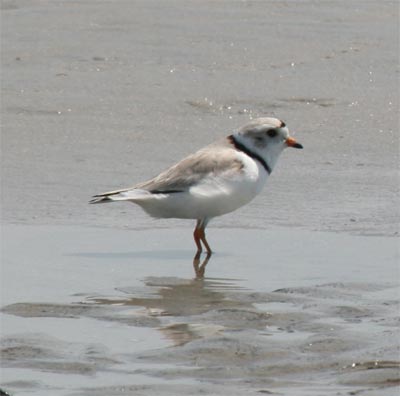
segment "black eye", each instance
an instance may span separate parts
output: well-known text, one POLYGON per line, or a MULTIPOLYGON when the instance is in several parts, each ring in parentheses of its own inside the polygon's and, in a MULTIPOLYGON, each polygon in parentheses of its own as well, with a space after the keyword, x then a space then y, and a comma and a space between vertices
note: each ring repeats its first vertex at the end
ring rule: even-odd
POLYGON ((272 138, 276 136, 277 136, 278 132, 276 129, 271 129, 267 131, 267 135, 272 138))

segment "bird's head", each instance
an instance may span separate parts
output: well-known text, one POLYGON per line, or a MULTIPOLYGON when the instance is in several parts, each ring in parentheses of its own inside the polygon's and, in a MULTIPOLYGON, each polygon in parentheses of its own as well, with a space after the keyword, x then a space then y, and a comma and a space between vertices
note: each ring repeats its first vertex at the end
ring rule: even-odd
POLYGON ((284 122, 278 119, 265 117, 255 119, 238 130, 234 135, 235 139, 248 148, 264 158, 273 168, 280 154, 286 147, 291 147, 300 149, 304 147, 289 135, 289 131, 284 122))

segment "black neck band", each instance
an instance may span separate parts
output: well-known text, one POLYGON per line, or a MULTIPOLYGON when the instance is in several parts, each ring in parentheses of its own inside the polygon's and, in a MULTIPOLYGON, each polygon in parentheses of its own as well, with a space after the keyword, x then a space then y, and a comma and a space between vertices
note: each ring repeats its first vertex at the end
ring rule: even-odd
POLYGON ((243 152, 254 159, 261 163, 264 168, 268 174, 272 174, 272 170, 271 168, 268 164, 261 156, 254 152, 250 150, 244 145, 236 140, 234 136, 230 135, 228 138, 232 144, 233 144, 236 149, 243 152))

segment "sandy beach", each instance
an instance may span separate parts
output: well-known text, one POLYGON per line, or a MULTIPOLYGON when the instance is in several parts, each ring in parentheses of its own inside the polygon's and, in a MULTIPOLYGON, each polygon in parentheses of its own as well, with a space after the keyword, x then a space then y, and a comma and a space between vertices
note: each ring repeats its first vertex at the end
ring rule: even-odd
POLYGON ((1 5, 2 30, 1 87, 1 365, 0 388, 11 395, 70 396, 141 395, 145 396, 274 394, 294 396, 373 395, 398 395, 400 382, 399 333, 399 90, 399 42, 398 3, 373 1, 168 1, 2 0, 1 5), (305 150, 286 150, 263 191, 249 206, 210 222, 208 236, 216 252, 209 261, 193 259, 192 221, 150 219, 133 204, 87 205, 92 194, 129 186, 152 177, 186 155, 223 136, 258 116, 273 116, 283 119, 305 150))

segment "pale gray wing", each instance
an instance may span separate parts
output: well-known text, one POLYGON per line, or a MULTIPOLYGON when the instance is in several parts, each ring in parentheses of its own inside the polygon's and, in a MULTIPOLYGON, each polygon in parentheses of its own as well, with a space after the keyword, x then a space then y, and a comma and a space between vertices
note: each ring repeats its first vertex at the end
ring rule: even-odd
POLYGON ((243 168, 243 164, 237 157, 233 149, 224 145, 211 145, 187 157, 175 165, 168 169, 149 181, 135 185, 134 188, 139 189, 143 189, 153 193, 175 193, 185 191, 192 186, 201 182, 202 179, 211 174, 218 175, 233 173, 239 171, 243 168))

